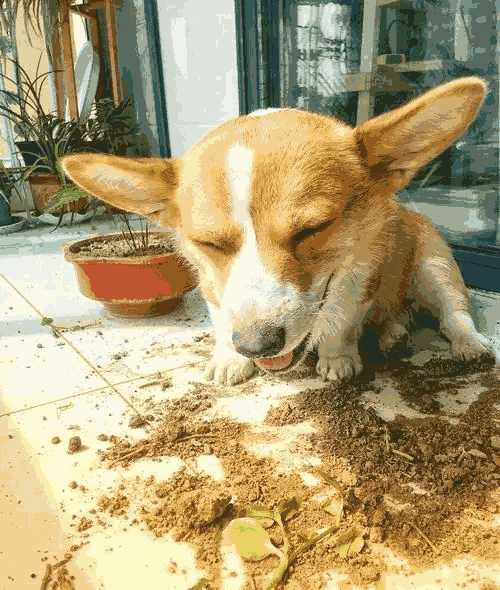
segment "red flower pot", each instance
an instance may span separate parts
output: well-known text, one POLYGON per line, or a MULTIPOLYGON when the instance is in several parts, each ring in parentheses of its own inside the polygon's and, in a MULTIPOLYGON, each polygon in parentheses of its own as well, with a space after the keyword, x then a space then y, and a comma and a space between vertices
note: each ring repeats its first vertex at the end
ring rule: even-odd
POLYGON ((65 259, 73 264, 80 290, 88 298, 99 301, 115 316, 128 317, 148 317, 162 315, 172 311, 180 302, 184 293, 188 292, 196 286, 196 279, 187 262, 177 253, 169 253, 128 257, 101 257, 91 256, 78 252, 86 246, 97 241, 108 241, 115 236, 120 239, 121 233, 76 241, 64 247, 65 259))

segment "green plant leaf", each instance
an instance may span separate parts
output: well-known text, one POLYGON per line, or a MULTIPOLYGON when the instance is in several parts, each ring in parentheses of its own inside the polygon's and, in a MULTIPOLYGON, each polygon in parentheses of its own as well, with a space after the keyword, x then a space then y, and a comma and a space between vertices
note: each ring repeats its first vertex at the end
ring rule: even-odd
POLYGON ((242 559, 249 561, 260 561, 271 555, 275 555, 281 558, 282 554, 272 543, 268 534, 259 522, 253 518, 244 517, 232 520, 223 531, 222 539, 224 544, 233 545, 242 559))
POLYGON ((65 206, 77 201, 82 198, 87 198, 90 196, 84 191, 83 191, 74 185, 66 185, 60 189, 57 193, 55 193, 45 209, 46 212, 51 212, 65 206))
POLYGON ((352 527, 337 537, 336 542, 336 551, 341 558, 345 558, 359 553, 363 548, 365 543, 363 537, 356 528, 352 527))

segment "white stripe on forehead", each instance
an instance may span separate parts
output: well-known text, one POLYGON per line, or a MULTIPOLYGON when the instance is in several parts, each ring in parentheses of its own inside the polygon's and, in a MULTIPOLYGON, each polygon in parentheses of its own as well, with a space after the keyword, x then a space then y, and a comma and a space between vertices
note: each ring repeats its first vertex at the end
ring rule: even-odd
POLYGON ((252 150, 243 144, 237 143, 230 147, 227 156, 227 172, 230 189, 231 205, 231 209, 233 218, 235 222, 242 225, 246 233, 252 225, 249 209, 251 194, 251 186, 254 155, 252 150))
POLYGON ((241 226, 243 233, 243 243, 239 252, 233 261, 225 287, 222 299, 222 306, 229 313, 235 315, 251 307, 258 308, 263 317, 276 314, 285 305, 290 301, 294 289, 278 281, 265 265, 258 250, 257 240, 250 211, 250 206, 252 195, 252 182, 254 158, 254 153, 249 147, 237 142, 229 148, 226 161, 226 171, 230 192, 231 214, 235 223, 241 226))

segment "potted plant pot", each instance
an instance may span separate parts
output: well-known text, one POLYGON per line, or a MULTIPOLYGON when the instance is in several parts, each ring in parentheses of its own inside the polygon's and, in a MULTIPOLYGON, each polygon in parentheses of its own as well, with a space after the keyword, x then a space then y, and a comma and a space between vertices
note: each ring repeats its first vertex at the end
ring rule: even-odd
POLYGON ((4 226, 12 224, 12 218, 10 206, 9 202, 5 199, 0 197, 0 226, 4 226))
MULTIPOLYGON (((57 175, 53 174, 32 174, 29 178, 29 182, 33 198, 35 208, 40 214, 44 212, 52 198, 61 188, 61 183, 57 175)), ((76 212, 81 213, 85 212, 88 206, 88 199, 82 198, 77 201, 68 205, 63 206, 60 210, 53 212, 55 216, 67 212, 76 212)))
POLYGON ((5 169, 0 167, 0 231, 0 235, 8 234, 18 231, 24 227, 26 223, 26 219, 20 216, 13 216, 11 209, 10 199, 14 190, 13 180, 11 176, 5 172, 5 169))
MULTIPOLYGON (((184 294, 196 287, 196 279, 187 261, 169 247, 162 253, 126 256, 117 256, 97 255, 88 251, 94 247, 98 249, 111 242, 123 240, 123 234, 112 234, 77 241, 65 246, 65 259, 74 265, 79 288, 83 295, 91 299, 100 301, 111 314, 120 317, 151 317, 167 314, 178 306, 184 294)), ((150 234, 165 239, 165 234, 158 233, 150 234)))

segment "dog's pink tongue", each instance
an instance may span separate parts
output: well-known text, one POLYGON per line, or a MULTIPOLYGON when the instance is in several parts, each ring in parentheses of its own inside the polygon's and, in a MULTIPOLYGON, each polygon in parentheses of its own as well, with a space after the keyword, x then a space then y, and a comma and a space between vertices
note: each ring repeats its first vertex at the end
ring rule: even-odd
POLYGON ((272 370, 280 370, 284 369, 290 365, 292 361, 293 357, 293 351, 281 356, 266 358, 260 358, 255 361, 257 365, 265 369, 272 370))

